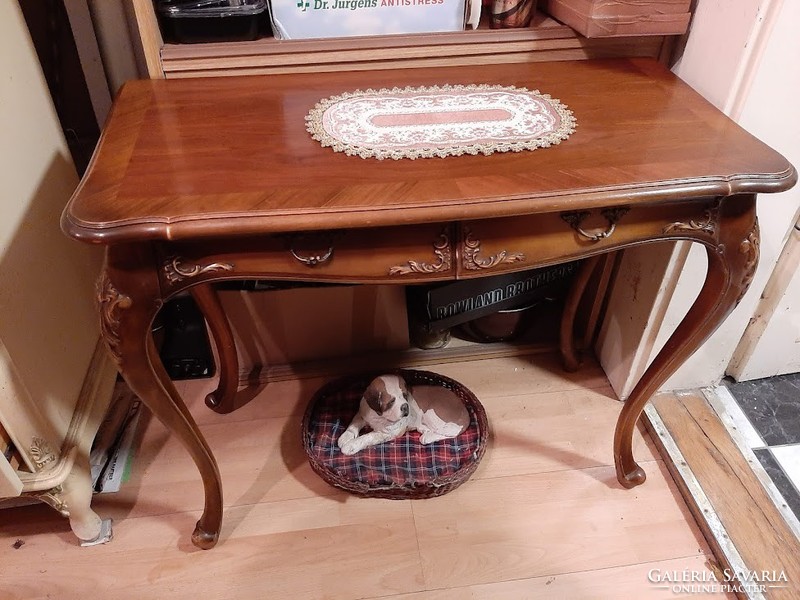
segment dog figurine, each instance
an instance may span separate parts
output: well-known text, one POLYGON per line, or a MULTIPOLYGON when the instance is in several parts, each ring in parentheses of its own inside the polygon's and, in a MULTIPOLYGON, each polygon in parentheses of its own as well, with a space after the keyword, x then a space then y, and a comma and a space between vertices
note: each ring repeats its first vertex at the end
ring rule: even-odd
POLYGON ((423 445, 444 439, 455 437, 464 431, 469 424, 470 418, 465 406, 457 396, 445 388, 438 386, 416 386, 412 394, 403 378, 397 375, 382 375, 375 378, 369 385, 361 398, 358 412, 347 428, 338 438, 337 443, 344 455, 352 455, 367 447, 383 443, 403 435, 408 431, 417 430, 421 435, 420 440, 423 445), (373 430, 360 436, 361 430, 367 425, 373 430))

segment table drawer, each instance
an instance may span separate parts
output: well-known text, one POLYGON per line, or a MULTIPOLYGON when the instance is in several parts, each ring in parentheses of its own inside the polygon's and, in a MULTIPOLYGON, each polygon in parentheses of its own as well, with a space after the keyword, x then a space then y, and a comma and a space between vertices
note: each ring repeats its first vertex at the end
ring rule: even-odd
POLYGON ((460 238, 457 250, 457 278, 481 277, 490 274, 521 270, 569 260, 658 239, 712 239, 715 233, 717 202, 700 201, 635 208, 620 207, 463 222, 460 229, 460 238))
POLYGON ((165 289, 178 289, 202 280, 248 278, 367 283, 391 282, 410 283, 421 281, 449 279, 455 278, 453 226, 444 223, 290 234, 231 240, 209 240, 202 242, 164 244, 159 247, 160 277, 165 289))

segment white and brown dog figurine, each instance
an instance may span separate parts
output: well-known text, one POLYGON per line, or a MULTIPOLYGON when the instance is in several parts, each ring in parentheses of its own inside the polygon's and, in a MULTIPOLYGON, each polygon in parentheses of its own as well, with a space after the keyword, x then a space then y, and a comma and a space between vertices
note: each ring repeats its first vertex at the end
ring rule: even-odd
POLYGON ((367 447, 386 442, 413 430, 420 432, 422 445, 445 439, 455 437, 464 431, 469 424, 469 415, 462 401, 452 392, 443 387, 424 385, 415 387, 412 394, 403 378, 397 375, 381 375, 371 382, 362 396, 358 413, 336 442, 344 455, 352 455, 367 447), (370 426, 372 431, 363 435, 359 435, 364 426, 370 426))

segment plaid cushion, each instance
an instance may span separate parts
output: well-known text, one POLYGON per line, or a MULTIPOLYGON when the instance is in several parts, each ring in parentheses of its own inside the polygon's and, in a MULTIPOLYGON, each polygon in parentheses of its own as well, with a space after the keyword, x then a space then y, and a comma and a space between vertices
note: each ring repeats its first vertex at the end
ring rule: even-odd
POLYGON ((351 456, 343 455, 337 444, 337 440, 350 423, 357 412, 361 397, 371 378, 344 381, 342 386, 328 386, 319 392, 310 411, 305 439, 306 451, 326 469, 342 478, 372 487, 415 487, 436 486, 438 480, 450 476, 479 460, 481 456, 479 423, 473 407, 466 403, 470 418, 470 424, 460 436, 424 445, 420 443, 420 433, 413 431, 391 441, 367 448, 351 456))

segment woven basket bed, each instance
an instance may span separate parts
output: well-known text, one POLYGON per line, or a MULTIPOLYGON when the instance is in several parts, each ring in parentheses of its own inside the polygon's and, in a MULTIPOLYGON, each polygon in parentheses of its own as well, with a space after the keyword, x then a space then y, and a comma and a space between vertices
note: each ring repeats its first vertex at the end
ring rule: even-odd
POLYGON ((340 378, 330 382, 318 390, 310 402, 303 418, 302 429, 303 444, 313 470, 324 480, 333 486, 361 496, 395 499, 417 499, 435 497, 453 490, 469 478, 475 470, 484 453, 488 434, 488 424, 484 409, 472 392, 457 381, 431 372, 416 370, 398 370, 363 374, 340 378), (413 431, 391 441, 367 448, 351 456, 344 455, 338 447, 337 440, 357 413, 362 394, 375 376, 391 373, 403 376, 410 389, 420 385, 441 386, 451 391, 462 401, 470 416, 470 422, 466 430, 456 437, 424 445, 419 442, 420 433, 413 431))

